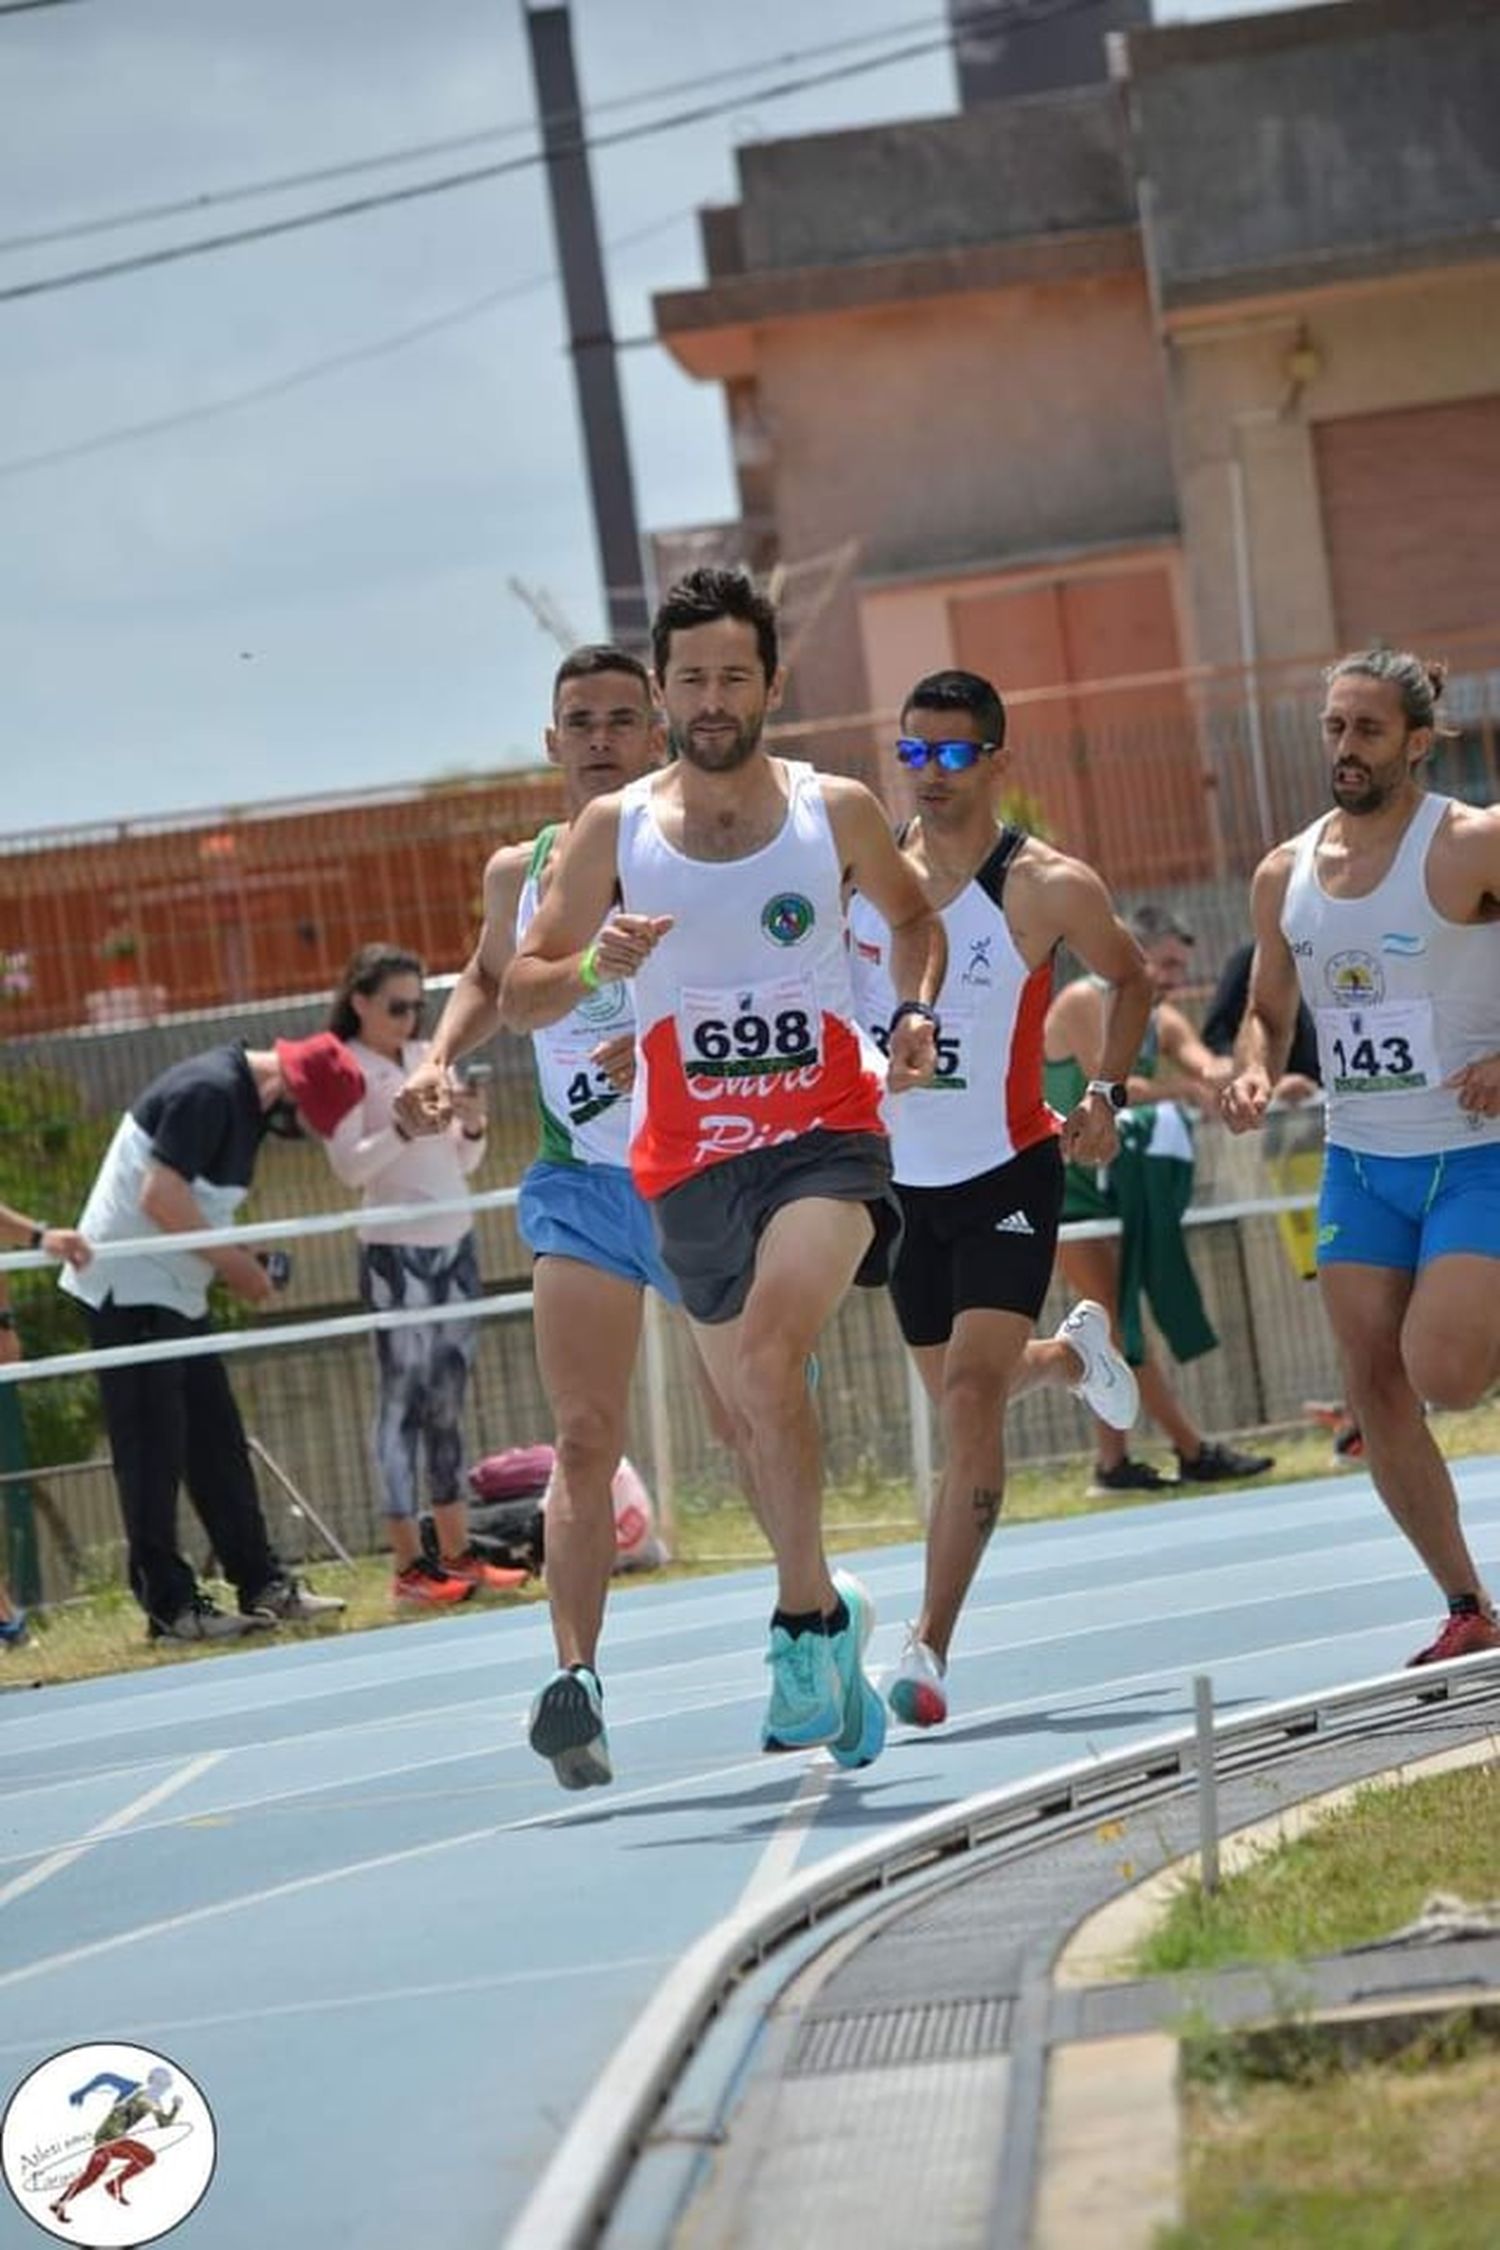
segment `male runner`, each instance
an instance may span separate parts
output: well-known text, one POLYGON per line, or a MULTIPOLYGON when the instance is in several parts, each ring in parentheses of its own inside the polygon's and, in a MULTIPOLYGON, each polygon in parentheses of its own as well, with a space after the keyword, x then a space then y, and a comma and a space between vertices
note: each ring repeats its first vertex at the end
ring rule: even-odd
MULTIPOLYGON (((1144 960, 1094 871, 996 818, 995 790, 1010 761, 1002 700, 988 679, 952 669, 922 678, 907 697, 895 753, 910 777, 917 810, 901 837, 903 852, 945 927, 950 965, 935 1079, 888 1104, 893 1166, 906 1226, 890 1283, 901 1331, 942 1423, 944 1467, 928 1525, 923 1605, 887 1691, 891 1708, 906 1722, 930 1727, 947 1717, 946 1662, 958 1615, 1002 1506, 1006 1401, 1041 1383, 1068 1384, 1111 1426, 1128 1429, 1138 1408, 1136 1379, 1111 1343, 1106 1311, 1086 1299, 1074 1306, 1051 1341, 1029 1340, 1051 1280, 1063 1191, 1063 1155, 1096 1166, 1115 1155, 1114 1092, 1139 1044, 1152 997, 1144 960), (1060 1123, 1043 1098, 1042 1037, 1056 948, 1064 942, 1101 977, 1105 990, 1099 1072, 1060 1123)), ((858 896, 849 911, 857 1007, 863 1023, 881 1043, 892 1006, 886 925, 870 901, 858 896)))
POLYGON ((847 883, 867 894, 892 928, 891 1088, 929 1080, 945 951, 941 925, 891 839, 878 802, 861 784, 767 754, 761 732, 782 691, 775 613, 740 572, 700 569, 671 589, 652 622, 656 680, 677 762, 584 810, 561 868, 508 973, 503 1001, 510 1021, 543 1021, 559 991, 635 978, 638 1037, 630 1159, 716 1389, 728 1407, 776 1563, 777 1601, 770 1632, 771 1694, 762 1739, 767 1750, 829 1745, 841 1764, 867 1764, 884 1744, 884 1707, 862 1671, 872 1609, 857 1580, 831 1577, 822 1542, 822 1450, 805 1368, 819 1332, 853 1282, 880 1283, 898 1223, 877 1079, 854 1023, 842 901, 847 883), (605 922, 618 887, 626 911, 605 922))
POLYGON ((1452 1478, 1424 1415, 1424 1402, 1458 1409, 1476 1404, 1500 1373, 1500 809, 1472 807, 1426 791, 1420 769, 1433 747, 1444 669, 1407 653, 1373 650, 1346 656, 1329 669, 1321 726, 1335 809, 1271 852, 1257 869, 1251 894, 1256 946, 1249 1001, 1222 1110, 1232 1131, 1258 1127, 1286 1061, 1301 992, 1315 1018, 1325 1093, 1327 1145, 1317 1233, 1320 1287, 1343 1362, 1346 1400, 1362 1431, 1373 1481, 1388 1509, 1447 1598, 1449 1615, 1437 1637, 1411 1660, 1418 1665, 1500 1648, 1500 1626, 1463 1533, 1452 1478))
MULTIPOLYGON (((609 1049, 635 1033, 630 986, 619 980, 574 975, 554 980, 546 1004, 530 1013, 541 1127, 541 1151, 522 1182, 517 1224, 534 1257, 534 1326, 539 1372, 556 1425, 554 1469, 546 1506, 545 1569, 558 1666, 532 1704, 528 1738, 567 1789, 604 1785, 613 1779, 596 1657, 616 1548, 611 1484, 624 1448, 630 1382, 641 1334, 644 1291, 649 1284, 675 1303, 676 1287, 660 1259, 648 1212, 628 1169, 629 1108, 605 1067, 609 1049)), ((631 781, 660 762, 664 742, 644 664, 612 646, 587 646, 570 652, 557 671, 546 748, 563 777, 569 822, 545 828, 533 842, 498 849, 485 869, 483 926, 477 947, 450 994, 423 1067, 408 1081, 407 1099, 441 1099, 455 1061, 492 1037, 502 1020, 499 989, 512 956, 563 862, 574 823, 591 799, 631 781)))

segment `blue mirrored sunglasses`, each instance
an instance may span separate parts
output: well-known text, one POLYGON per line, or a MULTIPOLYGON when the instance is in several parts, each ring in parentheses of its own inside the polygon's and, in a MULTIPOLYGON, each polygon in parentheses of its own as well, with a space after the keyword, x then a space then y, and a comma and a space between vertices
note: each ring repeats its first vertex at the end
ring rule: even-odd
POLYGON ((954 772, 967 770, 975 764, 981 756, 994 752, 999 746, 991 742, 976 743, 968 740, 954 740, 931 742, 918 738, 899 737, 895 745, 898 760, 909 769, 921 769, 933 761, 945 771, 954 772))

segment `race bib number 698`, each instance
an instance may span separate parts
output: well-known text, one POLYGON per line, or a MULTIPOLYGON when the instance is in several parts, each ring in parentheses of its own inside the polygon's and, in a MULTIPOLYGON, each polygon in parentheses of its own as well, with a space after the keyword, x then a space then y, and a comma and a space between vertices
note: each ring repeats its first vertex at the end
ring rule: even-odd
POLYGON ((677 1021, 684 1072, 690 1078, 740 1079, 769 1077, 818 1064, 820 1015, 814 995, 800 979, 785 979, 752 988, 682 988, 677 1021))

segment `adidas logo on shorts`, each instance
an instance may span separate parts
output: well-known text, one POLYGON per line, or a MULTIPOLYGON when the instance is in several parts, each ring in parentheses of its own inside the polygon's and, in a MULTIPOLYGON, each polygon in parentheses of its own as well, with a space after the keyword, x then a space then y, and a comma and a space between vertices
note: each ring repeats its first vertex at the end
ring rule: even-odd
POLYGON ((1024 1211, 1016 1210, 1003 1219, 995 1223, 994 1231, 1004 1232, 1032 1237, 1036 1231, 1024 1211))

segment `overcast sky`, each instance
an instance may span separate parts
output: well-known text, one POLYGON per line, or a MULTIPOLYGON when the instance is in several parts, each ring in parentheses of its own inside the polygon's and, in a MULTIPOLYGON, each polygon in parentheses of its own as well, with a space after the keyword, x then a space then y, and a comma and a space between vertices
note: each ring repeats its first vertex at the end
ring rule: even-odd
MULTIPOLYGON (((0 732, 5 790, 0 832, 403 782, 533 758, 557 650, 506 584, 512 575, 546 591, 584 638, 604 627, 542 177, 538 169, 216 254, 0 304, 0 732), (227 411, 203 412, 263 386, 274 394, 227 411), (350 364, 275 388, 342 354, 350 364), (105 445, 123 427, 170 425, 105 445)), ((0 16, 0 235, 7 240, 503 125, 525 127, 532 96, 518 0, 69 0, 0 16)), ((867 59, 877 48, 805 52, 891 27, 908 46, 941 32, 942 0, 573 0, 574 41, 587 106, 676 85, 649 103, 598 110, 593 131, 637 124, 700 101, 734 102, 729 114, 593 157, 617 336, 646 334, 651 291, 700 280, 695 206, 733 198, 736 143, 952 109, 955 89, 946 49, 777 100, 771 84, 867 59)), ((718 387, 691 384, 659 349, 635 348, 622 359, 642 523, 649 527, 721 518, 735 509, 718 387)), ((526 130, 451 155, 0 254, 0 289, 528 151, 526 130)), ((1166 0, 1163 19, 1247 12, 1212 0, 1166 0)))

